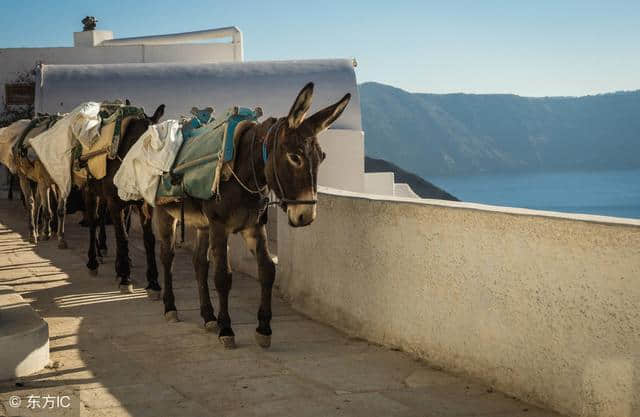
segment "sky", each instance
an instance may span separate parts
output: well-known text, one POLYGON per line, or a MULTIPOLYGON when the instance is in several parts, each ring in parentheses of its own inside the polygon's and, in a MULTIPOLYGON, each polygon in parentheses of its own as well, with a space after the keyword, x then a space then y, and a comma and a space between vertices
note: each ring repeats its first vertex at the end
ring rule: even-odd
POLYGON ((312 1, 193 1, 189 0, 119 1, 28 1, 0 0, 0 47, 72 46, 72 32, 82 30, 80 20, 87 15, 97 16, 99 29, 113 30, 115 38, 182 32, 235 25, 243 31, 245 60, 266 60, 355 57, 358 63, 357 74, 358 82, 374 81, 392 85, 413 92, 450 93, 510 93, 525 96, 578 96, 624 90, 640 90, 640 0, 590 0, 418 1, 334 0, 312 1))

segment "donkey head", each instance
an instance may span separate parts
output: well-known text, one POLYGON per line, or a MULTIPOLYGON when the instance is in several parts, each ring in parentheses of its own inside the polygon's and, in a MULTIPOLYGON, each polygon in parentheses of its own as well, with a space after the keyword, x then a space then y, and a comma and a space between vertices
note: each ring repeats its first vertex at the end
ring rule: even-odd
POLYGON ((314 87, 313 83, 308 83, 299 93, 286 117, 279 119, 272 127, 265 141, 269 155, 267 160, 265 172, 269 186, 283 202, 286 209, 290 226, 296 227, 305 226, 311 223, 316 217, 317 183, 318 167, 325 158, 317 139, 317 135, 328 128, 342 114, 352 96, 348 93, 336 103, 323 109, 308 117, 306 115, 310 108, 314 87))
POLYGON ((166 106, 162 103, 155 111, 153 115, 149 116, 145 114, 145 118, 133 118, 128 124, 123 136, 123 139, 119 147, 118 153, 122 159, 131 147, 146 130, 153 124, 157 124, 163 115, 166 106))

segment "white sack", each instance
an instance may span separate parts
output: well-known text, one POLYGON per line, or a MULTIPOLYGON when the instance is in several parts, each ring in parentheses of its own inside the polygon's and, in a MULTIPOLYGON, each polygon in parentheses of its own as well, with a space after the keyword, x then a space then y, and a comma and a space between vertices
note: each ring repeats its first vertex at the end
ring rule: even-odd
POLYGON ((60 190, 62 198, 66 198, 71 190, 71 155, 73 147, 80 141, 87 144, 91 144, 96 140, 99 130, 101 120, 98 114, 100 107, 100 103, 88 102, 80 105, 55 123, 52 127, 39 135, 30 139, 29 143, 35 151, 38 157, 60 190))
POLYGON ((148 130, 143 134, 127 153, 114 177, 114 183, 118 190, 119 197, 124 201, 144 199, 148 204, 155 206, 155 198, 161 175, 170 170, 182 144, 183 138, 180 123, 176 120, 168 120, 159 124, 150 126, 148 130))
POLYGON ((6 127, 0 129, 0 162, 7 167, 12 174, 16 173, 13 151, 13 145, 29 124, 31 120, 25 119, 17 121, 6 127))

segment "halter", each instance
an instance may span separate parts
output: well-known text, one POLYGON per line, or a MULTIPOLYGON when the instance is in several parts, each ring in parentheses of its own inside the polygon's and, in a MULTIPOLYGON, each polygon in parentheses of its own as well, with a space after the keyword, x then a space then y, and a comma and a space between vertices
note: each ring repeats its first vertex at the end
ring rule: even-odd
MULTIPOLYGON (((238 183, 248 192, 252 194, 259 194, 261 198, 263 208, 259 210, 259 218, 268 206, 276 205, 285 210, 289 204, 295 205, 299 204, 312 205, 317 203, 317 199, 307 200, 290 199, 285 197, 284 191, 278 174, 275 156, 273 160, 274 166, 274 175, 280 194, 280 199, 271 199, 269 195, 268 184, 261 186, 258 181, 255 165, 254 151, 256 139, 256 133, 254 129, 251 145, 251 167, 253 179, 255 186, 255 190, 251 189, 241 181, 237 175, 231 170, 232 174, 238 183)), ((262 157, 265 167, 268 158, 267 143, 270 135, 276 126, 272 154, 276 156, 277 146, 277 136, 281 127, 280 121, 273 124, 268 130, 262 143, 262 157)), ((306 154, 304 155, 308 163, 312 189, 315 189, 310 160, 306 154)))
MULTIPOLYGON (((280 206, 291 204, 313 205, 317 203, 317 199, 309 200, 305 200, 289 199, 285 197, 284 191, 279 178, 276 162, 278 160, 274 156, 273 163, 274 167, 273 171, 280 193, 280 206)), ((277 156, 276 149, 277 151, 278 135, 282 124, 281 121, 271 126, 265 137, 263 144, 263 159, 264 157, 264 153, 265 145, 273 128, 278 126, 275 131, 273 143, 273 150, 272 154, 277 156)), ((304 156, 307 160, 312 189, 315 189, 313 176, 310 159, 305 152, 304 156)), ((266 166, 266 159, 265 161, 265 168, 266 166)))

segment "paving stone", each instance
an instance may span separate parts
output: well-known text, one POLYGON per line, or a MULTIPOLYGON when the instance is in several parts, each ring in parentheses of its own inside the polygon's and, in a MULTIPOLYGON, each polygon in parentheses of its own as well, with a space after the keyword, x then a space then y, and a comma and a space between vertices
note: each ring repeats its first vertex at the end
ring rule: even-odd
POLYGON ((143 384, 123 385, 115 387, 103 388, 82 389, 78 391, 80 400, 87 408, 94 409, 110 407, 124 406, 132 404, 143 404, 149 402, 150 397, 160 399, 163 401, 173 401, 177 402, 185 398, 172 388, 166 385, 152 383, 150 384, 143 384))
POLYGON ((216 382, 195 388, 199 391, 191 395, 192 398, 209 409, 221 411, 254 406, 267 402, 285 399, 308 398, 330 395, 330 390, 295 376, 289 375, 277 375, 268 377, 242 378, 225 384, 216 382))
POLYGON ((120 406, 97 409, 85 408, 81 416, 102 417, 157 417, 161 416, 192 417, 215 416, 211 411, 204 408, 196 402, 187 400, 169 401, 159 400, 161 401, 149 401, 145 403, 128 404, 127 406, 120 406))
POLYGON ((323 358, 315 360, 311 359, 302 359, 286 362, 285 366, 298 375, 303 375, 308 378, 332 387, 337 390, 353 392, 359 392, 379 390, 400 389, 405 388, 404 379, 422 365, 412 360, 407 355, 391 351, 377 351, 323 358))
POLYGON ((408 387, 413 388, 429 386, 449 385, 459 383, 459 379, 452 375, 439 371, 425 367, 414 370, 404 381, 404 382, 408 387))
MULTIPOLYGON (((426 412, 428 416, 438 417, 469 416, 508 416, 519 415, 523 409, 533 408, 497 392, 487 393, 487 388, 473 384, 467 385, 460 383, 449 385, 444 385, 412 389, 382 392, 381 395, 404 404, 412 409, 426 412)), ((548 417, 558 415, 550 413, 548 417)))

